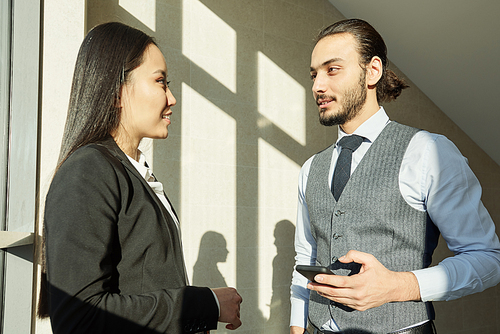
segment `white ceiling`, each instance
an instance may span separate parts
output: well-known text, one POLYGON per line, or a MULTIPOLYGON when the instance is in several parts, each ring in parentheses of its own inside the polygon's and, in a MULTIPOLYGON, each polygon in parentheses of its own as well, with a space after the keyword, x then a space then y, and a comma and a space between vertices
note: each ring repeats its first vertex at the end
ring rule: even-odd
POLYGON ((329 0, 346 18, 358 17, 371 23, 383 37, 388 47, 388 58, 414 83, 449 117, 464 131, 491 157, 500 165, 500 128, 500 109, 498 100, 500 96, 500 0, 422 0, 416 1, 404 0, 329 0))

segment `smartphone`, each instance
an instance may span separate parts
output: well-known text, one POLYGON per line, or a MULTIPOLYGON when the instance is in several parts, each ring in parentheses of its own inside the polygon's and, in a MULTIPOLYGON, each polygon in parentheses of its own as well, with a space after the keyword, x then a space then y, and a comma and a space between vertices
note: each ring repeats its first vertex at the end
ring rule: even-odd
POLYGON ((304 276, 309 280, 314 282, 314 277, 318 274, 328 274, 332 275, 335 274, 326 267, 318 266, 301 265, 297 265, 296 268, 297 271, 304 276))

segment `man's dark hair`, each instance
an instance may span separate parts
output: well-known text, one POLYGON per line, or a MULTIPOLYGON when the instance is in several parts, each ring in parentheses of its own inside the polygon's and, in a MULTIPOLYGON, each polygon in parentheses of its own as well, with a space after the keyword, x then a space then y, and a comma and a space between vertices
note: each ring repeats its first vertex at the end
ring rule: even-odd
POLYGON ((357 50, 360 55, 361 61, 360 65, 364 68, 369 64, 373 57, 377 56, 381 59, 383 67, 382 76, 376 85, 377 99, 380 102, 386 102, 396 99, 401 93, 401 91, 409 86, 392 71, 388 69, 387 48, 383 39, 379 33, 368 23, 360 19, 347 19, 335 23, 322 30, 318 35, 316 39, 316 43, 326 37, 343 33, 348 33, 352 35, 357 42, 357 50))

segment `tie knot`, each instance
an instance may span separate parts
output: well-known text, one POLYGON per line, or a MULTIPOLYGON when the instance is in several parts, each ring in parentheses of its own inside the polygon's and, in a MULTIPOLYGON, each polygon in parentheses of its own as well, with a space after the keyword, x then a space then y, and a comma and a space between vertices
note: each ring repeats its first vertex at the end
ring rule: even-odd
POLYGON ((351 136, 346 136, 341 139, 338 143, 338 145, 342 147, 343 150, 345 148, 350 150, 353 152, 360 146, 363 141, 363 137, 356 135, 349 135, 351 136))

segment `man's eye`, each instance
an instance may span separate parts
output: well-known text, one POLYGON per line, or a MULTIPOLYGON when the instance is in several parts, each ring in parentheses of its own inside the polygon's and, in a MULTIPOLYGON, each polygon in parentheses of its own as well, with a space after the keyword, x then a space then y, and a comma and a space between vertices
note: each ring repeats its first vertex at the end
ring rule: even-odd
POLYGON ((311 80, 315 80, 316 76, 316 74, 311 74, 310 76, 311 80))

